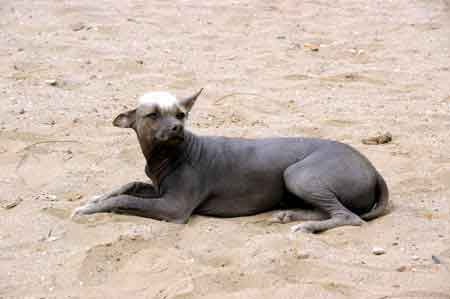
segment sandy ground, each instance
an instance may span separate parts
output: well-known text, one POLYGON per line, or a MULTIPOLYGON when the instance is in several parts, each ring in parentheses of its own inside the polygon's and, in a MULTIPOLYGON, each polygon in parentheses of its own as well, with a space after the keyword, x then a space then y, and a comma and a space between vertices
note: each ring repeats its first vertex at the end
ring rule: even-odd
POLYGON ((0 298, 399 298, 450 298, 450 7, 447 1, 253 1, 50 1, 1 1, 0 6, 0 205, 0 298), (191 116, 191 128, 195 133, 253 137, 268 136, 310 136, 331 138, 352 144, 370 158, 390 185, 393 212, 360 228, 342 227, 319 235, 291 234, 289 225, 267 225, 268 214, 232 219, 193 217, 188 225, 175 225, 142 218, 117 215, 96 215, 72 221, 69 212, 89 197, 136 179, 145 180, 143 159, 133 132, 111 127, 113 116, 135 105, 136 96, 148 90, 170 90, 183 97, 202 87, 206 88, 191 116), (360 140, 389 130, 394 141, 385 145, 363 145, 360 140), (384 247, 385 255, 373 256, 372 247, 384 247), (307 44, 320 45, 316 52, 307 44))

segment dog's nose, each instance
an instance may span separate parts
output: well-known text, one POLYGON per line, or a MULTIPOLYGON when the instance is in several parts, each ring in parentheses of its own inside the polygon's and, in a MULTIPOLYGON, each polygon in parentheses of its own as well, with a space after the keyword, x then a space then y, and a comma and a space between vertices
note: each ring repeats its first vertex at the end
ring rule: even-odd
POLYGON ((182 125, 173 125, 172 130, 172 132, 176 133, 180 133, 182 130, 182 125))

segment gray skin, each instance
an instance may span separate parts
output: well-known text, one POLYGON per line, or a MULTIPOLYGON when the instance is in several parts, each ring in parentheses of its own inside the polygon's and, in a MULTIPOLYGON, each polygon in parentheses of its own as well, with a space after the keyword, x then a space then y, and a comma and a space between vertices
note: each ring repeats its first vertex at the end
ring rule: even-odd
POLYGON ((388 191, 385 181, 370 162, 360 153, 348 145, 336 141, 313 138, 279 138, 251 139, 198 136, 184 129, 184 121, 201 91, 196 94, 178 101, 178 108, 162 113, 157 106, 141 105, 136 109, 118 115, 112 124, 119 127, 134 129, 147 162, 145 171, 153 184, 133 182, 100 197, 95 198, 75 210, 73 216, 105 212, 115 212, 135 215, 177 223, 186 223, 192 214, 222 217, 233 217, 246 216, 283 208, 270 221, 282 223, 301 220, 307 221, 291 227, 293 231, 316 233, 344 225, 358 226, 385 213, 388 201, 388 191))

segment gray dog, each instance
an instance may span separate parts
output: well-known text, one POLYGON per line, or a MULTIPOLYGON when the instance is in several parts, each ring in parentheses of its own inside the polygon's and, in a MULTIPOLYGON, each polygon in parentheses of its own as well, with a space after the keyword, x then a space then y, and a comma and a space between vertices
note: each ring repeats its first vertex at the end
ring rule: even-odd
POLYGON ((184 129, 185 121, 191 109, 202 90, 189 98, 179 99, 168 93, 162 92, 148 93, 141 97, 136 109, 120 114, 112 121, 115 126, 123 128, 132 128, 136 133, 147 163, 145 171, 153 184, 133 182, 102 196, 93 199, 74 211, 73 216, 103 212, 118 212, 178 223, 186 223, 192 214, 226 217, 246 216, 276 209, 284 209, 274 215, 272 221, 284 223, 301 220, 308 220, 292 227, 292 231, 301 231, 315 233, 345 225, 360 225, 385 213, 388 201, 388 190, 385 181, 369 161, 361 154, 350 146, 331 140, 311 138, 282 138, 250 139, 197 136, 184 129))

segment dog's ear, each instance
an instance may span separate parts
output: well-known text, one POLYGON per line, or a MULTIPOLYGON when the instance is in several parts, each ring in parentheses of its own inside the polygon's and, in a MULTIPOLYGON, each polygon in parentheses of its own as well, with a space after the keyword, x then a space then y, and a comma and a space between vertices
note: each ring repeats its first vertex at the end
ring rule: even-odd
POLYGON ((119 114, 113 121, 113 125, 117 127, 126 128, 133 128, 135 124, 136 120, 136 109, 135 109, 119 114))
POLYGON ((180 105, 185 108, 187 112, 189 112, 195 103, 196 100, 201 93, 202 93, 203 89, 202 87, 196 94, 195 94, 189 97, 185 98, 179 100, 180 105))

